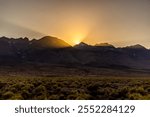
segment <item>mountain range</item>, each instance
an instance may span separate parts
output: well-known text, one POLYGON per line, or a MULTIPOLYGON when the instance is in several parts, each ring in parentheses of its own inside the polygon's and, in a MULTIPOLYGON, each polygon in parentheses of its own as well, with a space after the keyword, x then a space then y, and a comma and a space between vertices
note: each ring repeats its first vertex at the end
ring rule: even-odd
POLYGON ((18 39, 3 37, 0 38, 0 65, 6 65, 27 64, 32 64, 55 65, 62 66, 60 65, 71 66, 83 66, 99 68, 108 68, 115 69, 113 68, 126 69, 150 69, 150 50, 139 44, 125 47, 121 47, 117 48, 114 46, 110 44, 106 43, 97 44, 93 46, 82 42, 80 44, 73 46, 73 47, 64 41, 55 37, 47 36, 44 37, 40 39, 36 39, 30 40, 27 38, 18 38, 18 39))

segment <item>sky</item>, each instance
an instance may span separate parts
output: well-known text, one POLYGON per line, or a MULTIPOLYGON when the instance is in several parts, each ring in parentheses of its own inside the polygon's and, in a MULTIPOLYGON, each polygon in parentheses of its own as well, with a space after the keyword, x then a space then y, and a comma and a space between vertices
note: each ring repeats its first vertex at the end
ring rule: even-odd
POLYGON ((15 37, 13 38, 24 37, 28 37, 31 39, 36 38, 38 39, 42 37, 47 35, 57 37, 67 42, 72 45, 83 41, 89 44, 106 43, 104 42, 110 43, 116 46, 124 46, 137 44, 141 44, 150 49, 150 0, 0 0, 0 36, 15 37))

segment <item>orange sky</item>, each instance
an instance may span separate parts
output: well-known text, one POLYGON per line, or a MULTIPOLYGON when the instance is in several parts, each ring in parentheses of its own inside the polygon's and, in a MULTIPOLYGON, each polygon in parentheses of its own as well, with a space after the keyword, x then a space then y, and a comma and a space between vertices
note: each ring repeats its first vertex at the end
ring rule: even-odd
POLYGON ((84 41, 90 44, 102 43, 107 42, 113 44, 117 46, 122 46, 140 43, 141 44, 147 47, 150 47, 150 12, 149 14, 150 8, 150 0, 37 0, 0 0, 0 36, 17 37, 42 38, 42 36, 49 35, 54 36, 60 38, 73 45, 80 42, 80 41, 84 41))

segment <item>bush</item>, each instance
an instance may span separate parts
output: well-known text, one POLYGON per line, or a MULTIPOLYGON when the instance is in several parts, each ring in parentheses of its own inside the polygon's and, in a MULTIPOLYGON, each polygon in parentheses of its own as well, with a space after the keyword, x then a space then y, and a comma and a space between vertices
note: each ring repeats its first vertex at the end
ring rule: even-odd
POLYGON ((3 99, 11 99, 14 95, 14 93, 10 91, 7 92, 2 95, 3 99))
POLYGON ((47 99, 47 91, 45 87, 45 86, 40 85, 34 89, 33 92, 34 99, 41 99, 39 100, 43 99, 47 99))

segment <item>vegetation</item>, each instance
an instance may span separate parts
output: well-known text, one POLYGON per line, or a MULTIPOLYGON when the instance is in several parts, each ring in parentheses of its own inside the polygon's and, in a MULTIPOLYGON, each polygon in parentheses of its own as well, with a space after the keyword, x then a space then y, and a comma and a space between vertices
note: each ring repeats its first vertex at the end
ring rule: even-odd
POLYGON ((29 99, 34 100, 50 100, 48 99, 55 100, 64 100, 68 99, 75 100, 80 99, 78 100, 84 99, 97 100, 110 99, 114 100, 123 99, 129 99, 133 100, 138 99, 150 99, 150 79, 148 78, 127 78, 121 77, 123 78, 105 77, 86 77, 88 78, 82 77, 34 77, 20 76, 2 77, 1 75, 0 82, 0 99, 9 99, 13 100, 17 99, 21 100, 25 100, 29 99))

